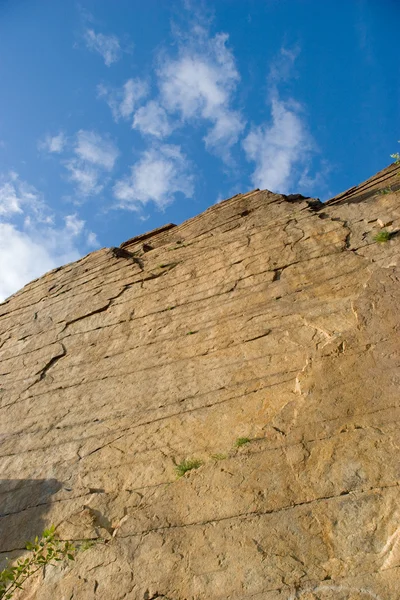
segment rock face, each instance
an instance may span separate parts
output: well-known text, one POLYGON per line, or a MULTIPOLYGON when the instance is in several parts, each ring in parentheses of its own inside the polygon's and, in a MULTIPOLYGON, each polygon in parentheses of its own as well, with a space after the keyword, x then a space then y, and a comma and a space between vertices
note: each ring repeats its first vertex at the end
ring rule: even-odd
POLYGON ((24 542, 54 523, 62 539, 99 540, 72 564, 47 568, 18 597, 35 600, 213 600, 392 600, 399 598, 400 568, 399 436, 400 330, 400 194, 400 181, 394 164, 366 182, 324 204, 298 196, 284 196, 257 190, 223 202, 179 226, 170 225, 123 243, 120 248, 103 249, 32 282, 0 306, 1 467, 0 498, 0 558, 21 556, 24 542), (185 459, 202 461, 202 466, 178 478, 175 469, 185 459), (373 240, 382 228, 392 233, 385 244, 373 240))

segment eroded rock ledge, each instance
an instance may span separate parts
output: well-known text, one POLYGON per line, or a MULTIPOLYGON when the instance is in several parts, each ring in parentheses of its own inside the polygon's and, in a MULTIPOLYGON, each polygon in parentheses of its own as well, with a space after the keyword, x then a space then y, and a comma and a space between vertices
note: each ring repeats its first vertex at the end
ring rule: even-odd
POLYGON ((400 575, 399 502, 399 273, 400 187, 397 167, 392 165, 366 182, 323 204, 314 199, 284 196, 257 190, 229 199, 177 227, 172 224, 122 243, 118 249, 103 249, 32 282, 0 306, 0 467, 0 558, 20 555, 25 541, 53 522, 64 539, 101 539, 69 568, 47 569, 20 598, 84 600, 218 599, 291 600, 392 600, 398 597, 400 575), (203 460, 203 465, 177 480, 174 467, 186 458, 203 460), (373 238, 382 228, 390 233, 390 241, 378 244, 373 238), (235 449, 238 437, 251 441, 235 449))

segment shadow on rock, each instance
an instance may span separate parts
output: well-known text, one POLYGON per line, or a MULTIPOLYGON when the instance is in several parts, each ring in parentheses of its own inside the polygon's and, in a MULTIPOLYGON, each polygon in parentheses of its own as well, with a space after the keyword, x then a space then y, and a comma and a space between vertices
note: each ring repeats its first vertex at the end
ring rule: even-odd
POLYGON ((62 488, 62 484, 55 479, 41 479, 37 480, 29 479, 20 480, 2 479, 0 483, 0 569, 4 568, 6 555, 13 560, 23 553, 27 541, 33 540, 36 536, 40 536, 44 529, 50 525, 45 519, 51 497, 62 488))

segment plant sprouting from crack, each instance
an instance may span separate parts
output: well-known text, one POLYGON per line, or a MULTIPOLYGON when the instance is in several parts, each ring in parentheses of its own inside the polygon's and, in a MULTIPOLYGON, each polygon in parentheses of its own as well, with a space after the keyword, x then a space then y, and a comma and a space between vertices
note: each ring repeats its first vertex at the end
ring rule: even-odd
POLYGON ((238 448, 251 442, 251 439, 247 437, 239 437, 235 442, 235 447, 237 447, 238 448))
POLYGON ((222 453, 216 453, 211 455, 211 458, 216 461, 219 461, 227 459, 227 455, 222 453))
MULTIPOLYGON (((46 566, 51 565, 65 560, 74 561, 78 550, 70 541, 62 541, 58 539, 55 530, 55 526, 49 528, 44 530, 40 538, 37 535, 34 542, 26 542, 26 548, 29 552, 28 555, 18 560, 15 565, 6 568, 0 572, 0 600, 10 600, 16 591, 22 589, 26 581, 36 573, 46 566)), ((81 545, 80 549, 84 550, 91 546, 92 542, 87 542, 81 545)))
POLYGON ((199 468, 203 464, 201 460, 195 459, 185 459, 180 463, 175 466, 175 470, 177 474, 178 477, 181 477, 188 471, 199 468))
POLYGON ((393 190, 392 190, 391 186, 388 186, 388 187, 381 189, 378 192, 379 195, 386 195, 392 193, 393 190))
POLYGON ((373 237, 374 241, 380 243, 384 243, 389 241, 391 237, 392 233, 386 230, 382 230, 373 237))

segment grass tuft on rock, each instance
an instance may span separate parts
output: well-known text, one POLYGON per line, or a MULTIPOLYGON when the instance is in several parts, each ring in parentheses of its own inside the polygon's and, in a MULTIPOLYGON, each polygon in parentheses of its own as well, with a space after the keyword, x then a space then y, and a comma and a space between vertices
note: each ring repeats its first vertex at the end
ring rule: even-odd
POLYGON ((196 459, 185 459, 180 463, 175 466, 175 470, 177 474, 178 477, 182 477, 185 473, 191 470, 199 468, 204 463, 200 460, 196 459))
POLYGON ((386 230, 382 230, 377 234, 373 238, 375 242, 380 243, 384 243, 389 241, 391 237, 391 233, 390 232, 386 230))
POLYGON ((247 437, 239 437, 235 442, 235 447, 237 447, 238 448, 251 442, 251 439, 247 437))
POLYGON ((218 461, 225 460, 227 457, 227 455, 222 453, 215 453, 217 454, 212 454, 211 457, 213 460, 218 461))

